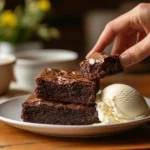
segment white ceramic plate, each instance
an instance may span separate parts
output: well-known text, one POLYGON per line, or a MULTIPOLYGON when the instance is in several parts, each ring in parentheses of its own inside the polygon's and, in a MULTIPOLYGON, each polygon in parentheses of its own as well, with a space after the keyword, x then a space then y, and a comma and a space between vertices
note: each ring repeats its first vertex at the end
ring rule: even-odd
MULTIPOLYGON (((73 137, 86 137, 99 136, 103 136, 115 134, 119 133, 124 131, 138 126, 149 121, 150 121, 150 115, 142 119, 125 123, 122 123, 110 125, 99 125, 101 124, 95 125, 54 125, 40 124, 23 122, 20 117, 21 115, 22 104, 24 100, 29 96, 27 95, 25 96, 17 97, 10 100, 0 105, 0 119, 8 124, 18 128, 26 130, 32 132, 40 134, 48 135, 53 136, 73 137)), ((150 99, 146 99, 147 102, 150 108, 150 99)))

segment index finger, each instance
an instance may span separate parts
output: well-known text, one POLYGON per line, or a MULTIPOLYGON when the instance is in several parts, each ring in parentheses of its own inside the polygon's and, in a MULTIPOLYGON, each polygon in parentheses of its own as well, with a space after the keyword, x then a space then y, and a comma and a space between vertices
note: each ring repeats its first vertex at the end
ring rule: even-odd
POLYGON ((125 13, 127 14, 124 14, 120 16, 114 20, 108 23, 105 28, 101 35, 100 36, 97 42, 93 48, 90 52, 86 57, 87 58, 92 54, 95 52, 99 52, 98 51, 100 52, 104 50, 104 48, 110 44, 118 33, 122 32, 127 29, 129 28, 130 24, 129 13, 125 13))

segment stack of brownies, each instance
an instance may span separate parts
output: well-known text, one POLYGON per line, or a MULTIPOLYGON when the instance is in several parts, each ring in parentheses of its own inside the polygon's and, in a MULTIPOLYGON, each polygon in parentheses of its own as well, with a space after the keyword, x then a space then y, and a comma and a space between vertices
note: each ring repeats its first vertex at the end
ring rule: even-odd
POLYGON ((62 70, 50 69, 48 68, 41 72, 36 79, 36 84, 37 86, 34 93, 23 103, 22 116, 23 121, 29 122, 50 124, 73 125, 86 125, 95 123, 99 123, 100 121, 98 117, 98 113, 95 106, 96 95, 99 89, 99 79, 109 75, 112 75, 123 71, 120 61, 118 56, 109 56, 103 53, 96 53, 90 57, 92 58, 83 61, 80 65, 81 69, 81 73, 79 72, 67 72, 62 70))

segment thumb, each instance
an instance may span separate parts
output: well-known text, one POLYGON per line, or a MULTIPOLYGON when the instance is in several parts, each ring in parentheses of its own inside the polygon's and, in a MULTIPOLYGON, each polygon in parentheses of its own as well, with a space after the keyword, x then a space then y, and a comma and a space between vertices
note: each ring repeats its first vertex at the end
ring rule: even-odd
POLYGON ((128 49, 120 55, 120 60, 122 65, 126 67, 129 66, 130 66, 137 63, 141 61, 150 55, 150 34, 148 34, 144 39, 128 49))

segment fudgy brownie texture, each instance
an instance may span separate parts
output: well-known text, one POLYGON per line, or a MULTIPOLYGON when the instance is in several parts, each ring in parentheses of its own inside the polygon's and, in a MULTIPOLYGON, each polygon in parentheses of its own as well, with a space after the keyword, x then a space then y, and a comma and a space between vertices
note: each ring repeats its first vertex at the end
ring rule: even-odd
POLYGON ((99 88, 99 82, 91 81, 87 79, 82 77, 79 72, 68 72, 60 70, 49 69, 45 69, 45 70, 41 72, 39 76, 36 78, 36 82, 37 86, 35 90, 36 96, 45 100, 50 101, 65 102, 83 104, 90 105, 95 103, 96 95, 97 92, 99 88))
POLYGON ((23 107, 21 116, 23 120, 23 121, 28 122, 38 123, 51 124, 70 125, 86 125, 95 123, 99 123, 98 114, 94 105, 90 106, 88 106, 80 104, 69 104, 51 101, 52 102, 48 102, 44 100, 37 98, 36 98, 35 94, 33 94, 23 103, 22 107, 23 107))
POLYGON ((80 69, 81 73, 83 76, 84 77, 90 80, 93 80, 103 78, 107 76, 109 76, 119 73, 123 71, 123 68, 120 62, 119 56, 117 55, 108 55, 104 53, 99 53, 97 52, 93 54, 89 59, 85 60, 80 63, 80 69))

